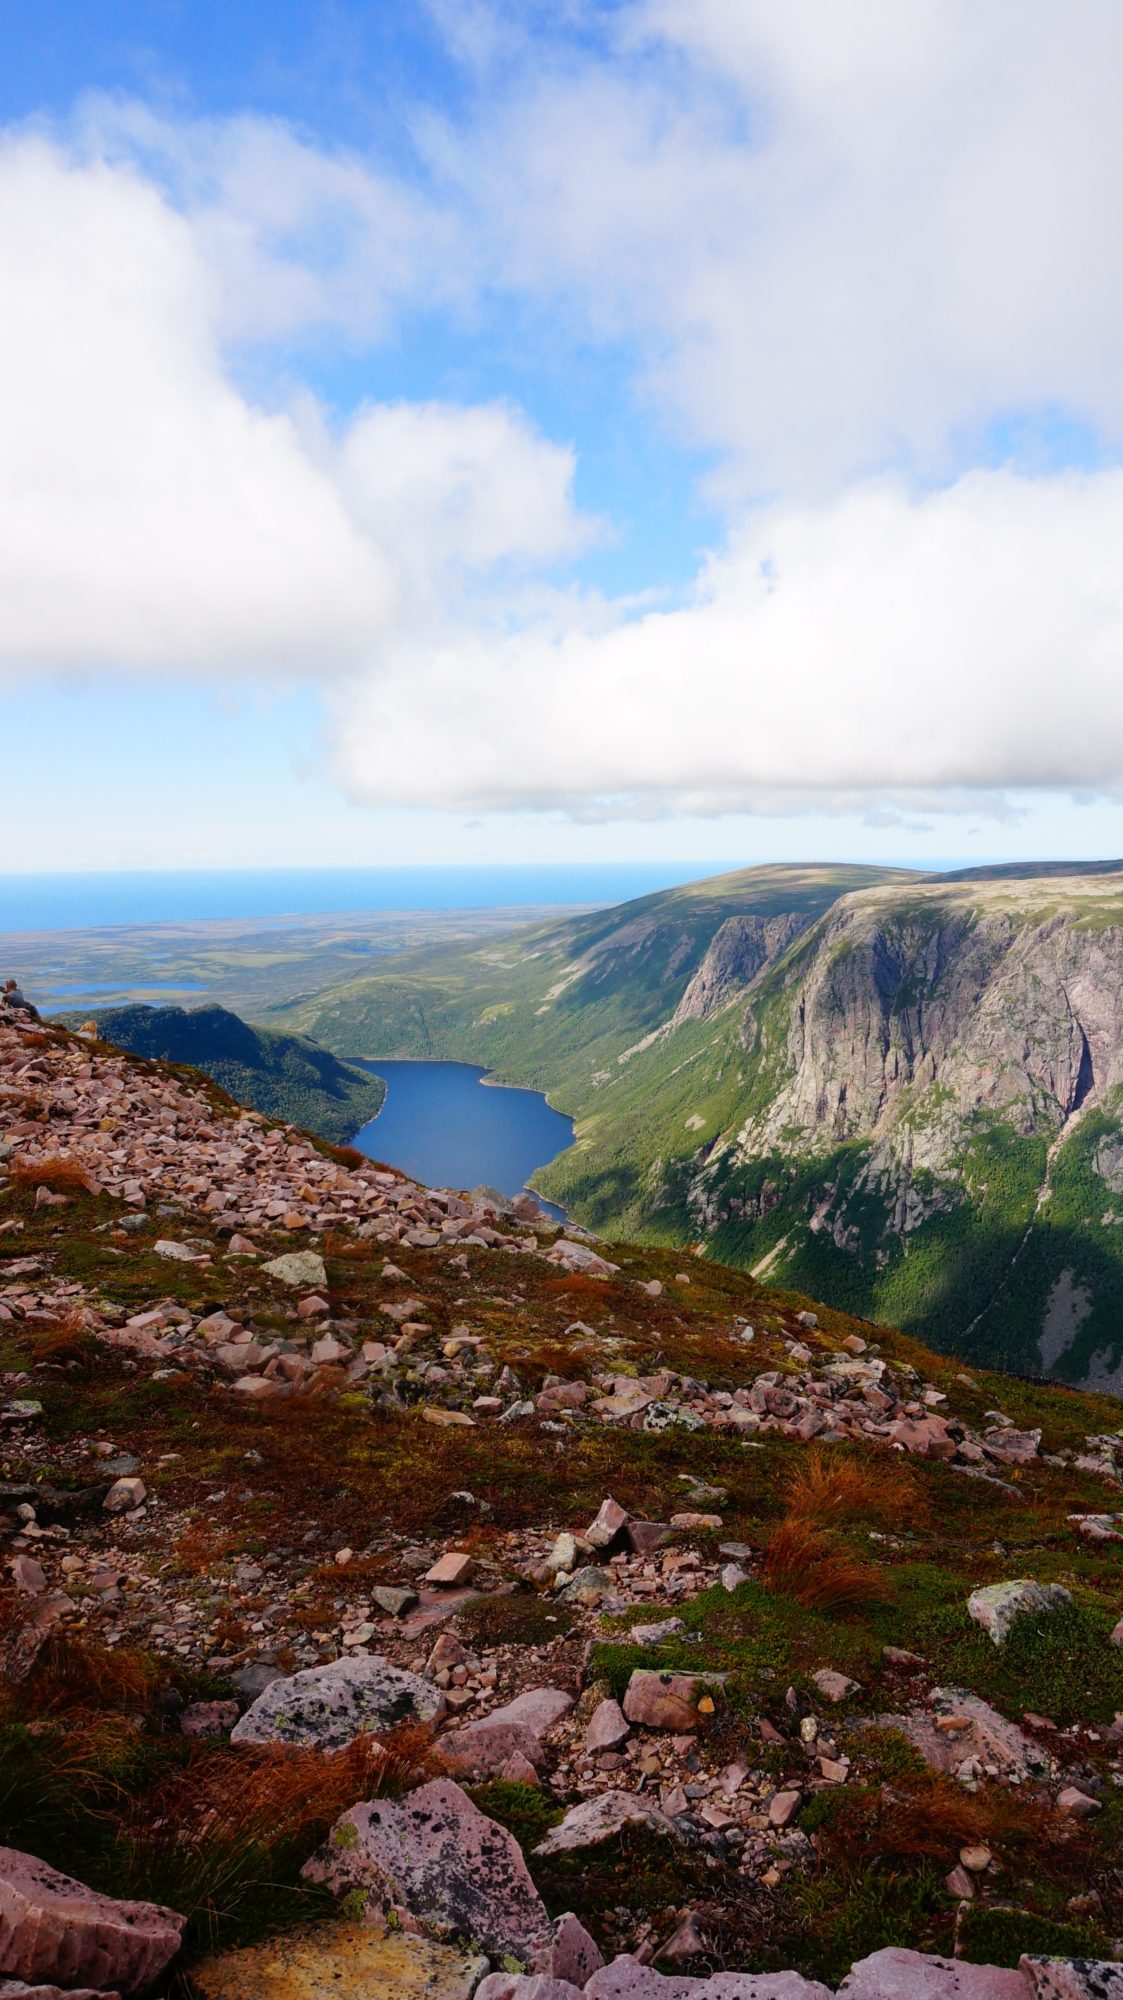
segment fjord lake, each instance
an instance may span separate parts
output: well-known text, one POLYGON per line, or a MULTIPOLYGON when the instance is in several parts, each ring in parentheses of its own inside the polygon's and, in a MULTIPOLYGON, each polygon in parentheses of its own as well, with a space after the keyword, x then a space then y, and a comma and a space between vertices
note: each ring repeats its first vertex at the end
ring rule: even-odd
MULTIPOLYGON (((466 1190, 485 1184, 512 1198, 525 1188, 530 1176, 573 1143, 573 1120, 552 1108, 542 1094, 531 1089, 489 1083, 486 1069, 454 1061, 369 1059, 361 1063, 386 1082, 386 1096, 378 1115, 355 1134, 352 1144, 370 1157, 379 1159, 427 1185, 466 1190)), ((542 1206, 560 1221, 564 1212, 536 1195, 542 1206)))

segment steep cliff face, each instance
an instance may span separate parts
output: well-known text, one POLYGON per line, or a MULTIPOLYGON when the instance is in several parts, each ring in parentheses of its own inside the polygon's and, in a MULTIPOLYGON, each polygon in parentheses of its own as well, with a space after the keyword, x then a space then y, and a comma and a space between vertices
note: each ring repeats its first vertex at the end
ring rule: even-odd
POLYGON ((1051 1140, 1080 1105, 1123 1082, 1123 927, 1092 929, 1062 914, 1018 924, 1005 911, 992 914, 934 896, 930 908, 881 912, 874 898, 846 899, 819 930, 812 953, 786 980, 787 1016, 779 1084, 766 1111, 746 1124, 741 1141, 748 1146, 823 1144, 891 1132, 930 1095, 954 1114, 939 1121, 943 1133, 981 1109, 1002 1116, 1021 1134, 1044 1132, 1051 1140))
POLYGON ((763 972, 777 960, 807 927, 807 917, 791 912, 770 919, 755 915, 736 915, 721 924, 675 1010, 671 1025, 708 1018, 751 989, 763 972))
POLYGON ((774 1282, 803 1282, 814 1269, 824 1293, 872 1312, 893 1312, 944 1344, 1123 1391, 1123 1215, 1111 1198, 1123 1191, 1123 914, 1114 877, 1092 905, 1085 895, 1000 894, 964 883, 846 896, 751 992, 740 1018, 742 1114, 706 1139, 690 1163, 670 1161, 661 1168, 657 1199, 683 1212, 691 1232, 725 1256, 734 1249, 774 1282))

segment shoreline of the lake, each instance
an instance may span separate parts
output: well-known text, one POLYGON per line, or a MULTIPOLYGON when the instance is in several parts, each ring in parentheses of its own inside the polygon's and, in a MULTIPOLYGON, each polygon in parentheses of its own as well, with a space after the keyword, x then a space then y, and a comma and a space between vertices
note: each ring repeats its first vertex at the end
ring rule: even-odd
POLYGON ((465 1188, 490 1185, 509 1199, 528 1192, 555 1220, 566 1221, 565 1211, 531 1186, 532 1177, 576 1142, 575 1121, 550 1103, 545 1091, 501 1079, 484 1065, 454 1058, 364 1056, 350 1058, 384 1080, 387 1092, 379 1112, 352 1137, 351 1144, 428 1185, 465 1188), (487 1108, 472 1096, 477 1086, 489 1087, 492 1101, 487 1108), (402 1096, 407 1077, 415 1088, 402 1096))

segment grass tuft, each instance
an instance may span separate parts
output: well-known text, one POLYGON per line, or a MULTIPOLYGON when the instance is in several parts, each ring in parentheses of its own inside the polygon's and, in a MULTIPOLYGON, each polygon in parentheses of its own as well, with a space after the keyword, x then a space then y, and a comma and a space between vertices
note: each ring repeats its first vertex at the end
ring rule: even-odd
POLYGON ((770 1590, 793 1599, 806 1609, 821 1613, 841 1613, 863 1609, 891 1600, 891 1591, 883 1575, 831 1535, 800 1520, 787 1518, 774 1529, 765 1552, 764 1576, 770 1590))

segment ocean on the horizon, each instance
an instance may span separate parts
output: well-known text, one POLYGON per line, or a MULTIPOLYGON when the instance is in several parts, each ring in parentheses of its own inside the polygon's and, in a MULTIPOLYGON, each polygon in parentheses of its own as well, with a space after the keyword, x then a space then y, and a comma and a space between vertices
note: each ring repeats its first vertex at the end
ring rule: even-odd
POLYGON ((681 863, 523 864, 250 870, 139 871, 0 875, 0 932, 14 933, 221 920, 266 921, 320 915, 351 915, 367 912, 614 904, 744 864, 733 861, 681 863))

